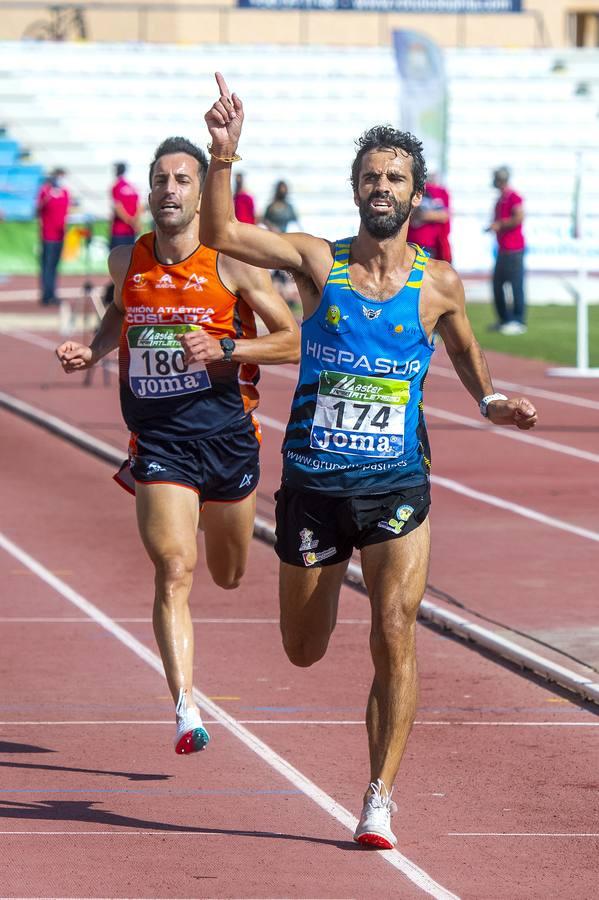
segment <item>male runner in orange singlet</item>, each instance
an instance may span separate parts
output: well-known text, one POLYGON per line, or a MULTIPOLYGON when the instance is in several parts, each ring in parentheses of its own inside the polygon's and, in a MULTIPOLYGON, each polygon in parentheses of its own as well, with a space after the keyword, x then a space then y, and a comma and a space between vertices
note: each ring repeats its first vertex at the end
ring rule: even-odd
POLYGON ((116 247, 108 257, 116 294, 90 347, 66 340, 56 351, 65 373, 86 370, 119 345, 121 410, 131 433, 129 459, 114 478, 135 493, 139 532, 155 570, 154 630, 176 709, 176 753, 188 753, 203 749, 209 739, 192 696, 193 629, 188 602, 196 560, 200 504, 208 568, 217 586, 236 589, 245 569, 255 513, 255 491, 259 475, 260 426, 252 414, 258 403, 258 365, 298 361, 299 353, 298 327, 266 272, 223 255, 199 244, 199 215, 201 191, 208 164, 205 154, 184 138, 169 138, 157 148, 150 170, 149 203, 156 231, 142 236, 134 246, 116 247), (260 316, 270 333, 257 338, 254 311, 260 316))

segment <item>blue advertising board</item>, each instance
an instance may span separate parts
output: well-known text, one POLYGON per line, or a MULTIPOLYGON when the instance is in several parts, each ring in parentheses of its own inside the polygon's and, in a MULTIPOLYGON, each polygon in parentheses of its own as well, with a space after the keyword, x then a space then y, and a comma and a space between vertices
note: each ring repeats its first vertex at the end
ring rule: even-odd
POLYGON ((347 10, 385 12, 426 13, 430 14, 439 13, 462 14, 471 13, 518 13, 522 11, 522 0, 237 0, 238 7, 277 10, 294 9, 317 10, 347 10))

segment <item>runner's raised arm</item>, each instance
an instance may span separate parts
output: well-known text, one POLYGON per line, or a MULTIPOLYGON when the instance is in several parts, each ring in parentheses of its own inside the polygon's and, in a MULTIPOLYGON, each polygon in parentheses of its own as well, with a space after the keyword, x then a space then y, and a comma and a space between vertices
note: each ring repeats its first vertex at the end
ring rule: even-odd
POLYGON ((319 281, 319 266, 314 261, 322 259, 327 274, 331 264, 330 244, 325 240, 301 233, 287 234, 276 233, 236 220, 231 190, 231 164, 239 158, 237 152, 244 116, 242 101, 235 93, 231 94, 222 74, 215 73, 220 95, 206 115, 205 120, 211 137, 209 169, 203 189, 200 222, 200 236, 202 243, 245 262, 264 268, 293 270, 319 281))

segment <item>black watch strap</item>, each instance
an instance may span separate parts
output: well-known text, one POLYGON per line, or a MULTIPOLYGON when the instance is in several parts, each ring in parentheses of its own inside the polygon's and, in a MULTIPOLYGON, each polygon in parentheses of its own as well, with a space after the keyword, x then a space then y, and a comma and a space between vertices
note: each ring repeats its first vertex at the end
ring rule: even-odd
POLYGON ((229 337, 225 337, 220 340, 220 344, 223 351, 223 359, 226 361, 232 361, 232 355, 235 349, 236 345, 235 341, 229 337))

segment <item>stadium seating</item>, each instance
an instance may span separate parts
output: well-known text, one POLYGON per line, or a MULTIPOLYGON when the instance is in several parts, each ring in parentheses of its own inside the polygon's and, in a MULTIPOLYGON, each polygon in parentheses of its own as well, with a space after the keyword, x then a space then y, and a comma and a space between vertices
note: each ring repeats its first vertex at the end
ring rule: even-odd
POLYGON ((15 220, 26 220, 31 218, 34 214, 35 203, 37 192, 43 176, 43 168, 39 165, 31 165, 21 162, 22 150, 18 142, 6 137, 0 137, 0 212, 3 218, 15 220))
MULTIPOLYGON (((145 191, 148 162, 156 145, 167 135, 182 134, 204 145, 208 139, 202 116, 216 95, 212 72, 219 68, 245 101, 246 119, 240 168, 261 209, 268 201, 275 180, 287 180, 304 229, 330 237, 353 231, 356 213, 348 180, 355 138, 372 123, 387 122, 400 126, 400 88, 392 48, 211 45, 206 46, 71 44, 32 44, 0 43, 0 121, 46 170, 59 164, 69 170, 69 182, 84 214, 106 218, 113 161, 128 161, 131 179, 145 191)), ((555 254, 544 250, 571 233, 578 151, 585 152, 585 203, 592 214, 599 206, 599 127, 596 98, 599 92, 599 59, 593 51, 450 50, 445 53, 449 97, 447 179, 454 206, 453 239, 458 266, 483 270, 490 265, 493 242, 484 232, 494 201, 490 172, 504 163, 512 167, 514 184, 525 197, 531 260, 556 262, 555 254)), ((575 248, 567 241, 559 263, 571 265, 575 248)), ((589 218, 591 234, 599 232, 599 218, 589 218)), ((0 145, 0 166, 14 163, 4 157, 0 145)))

